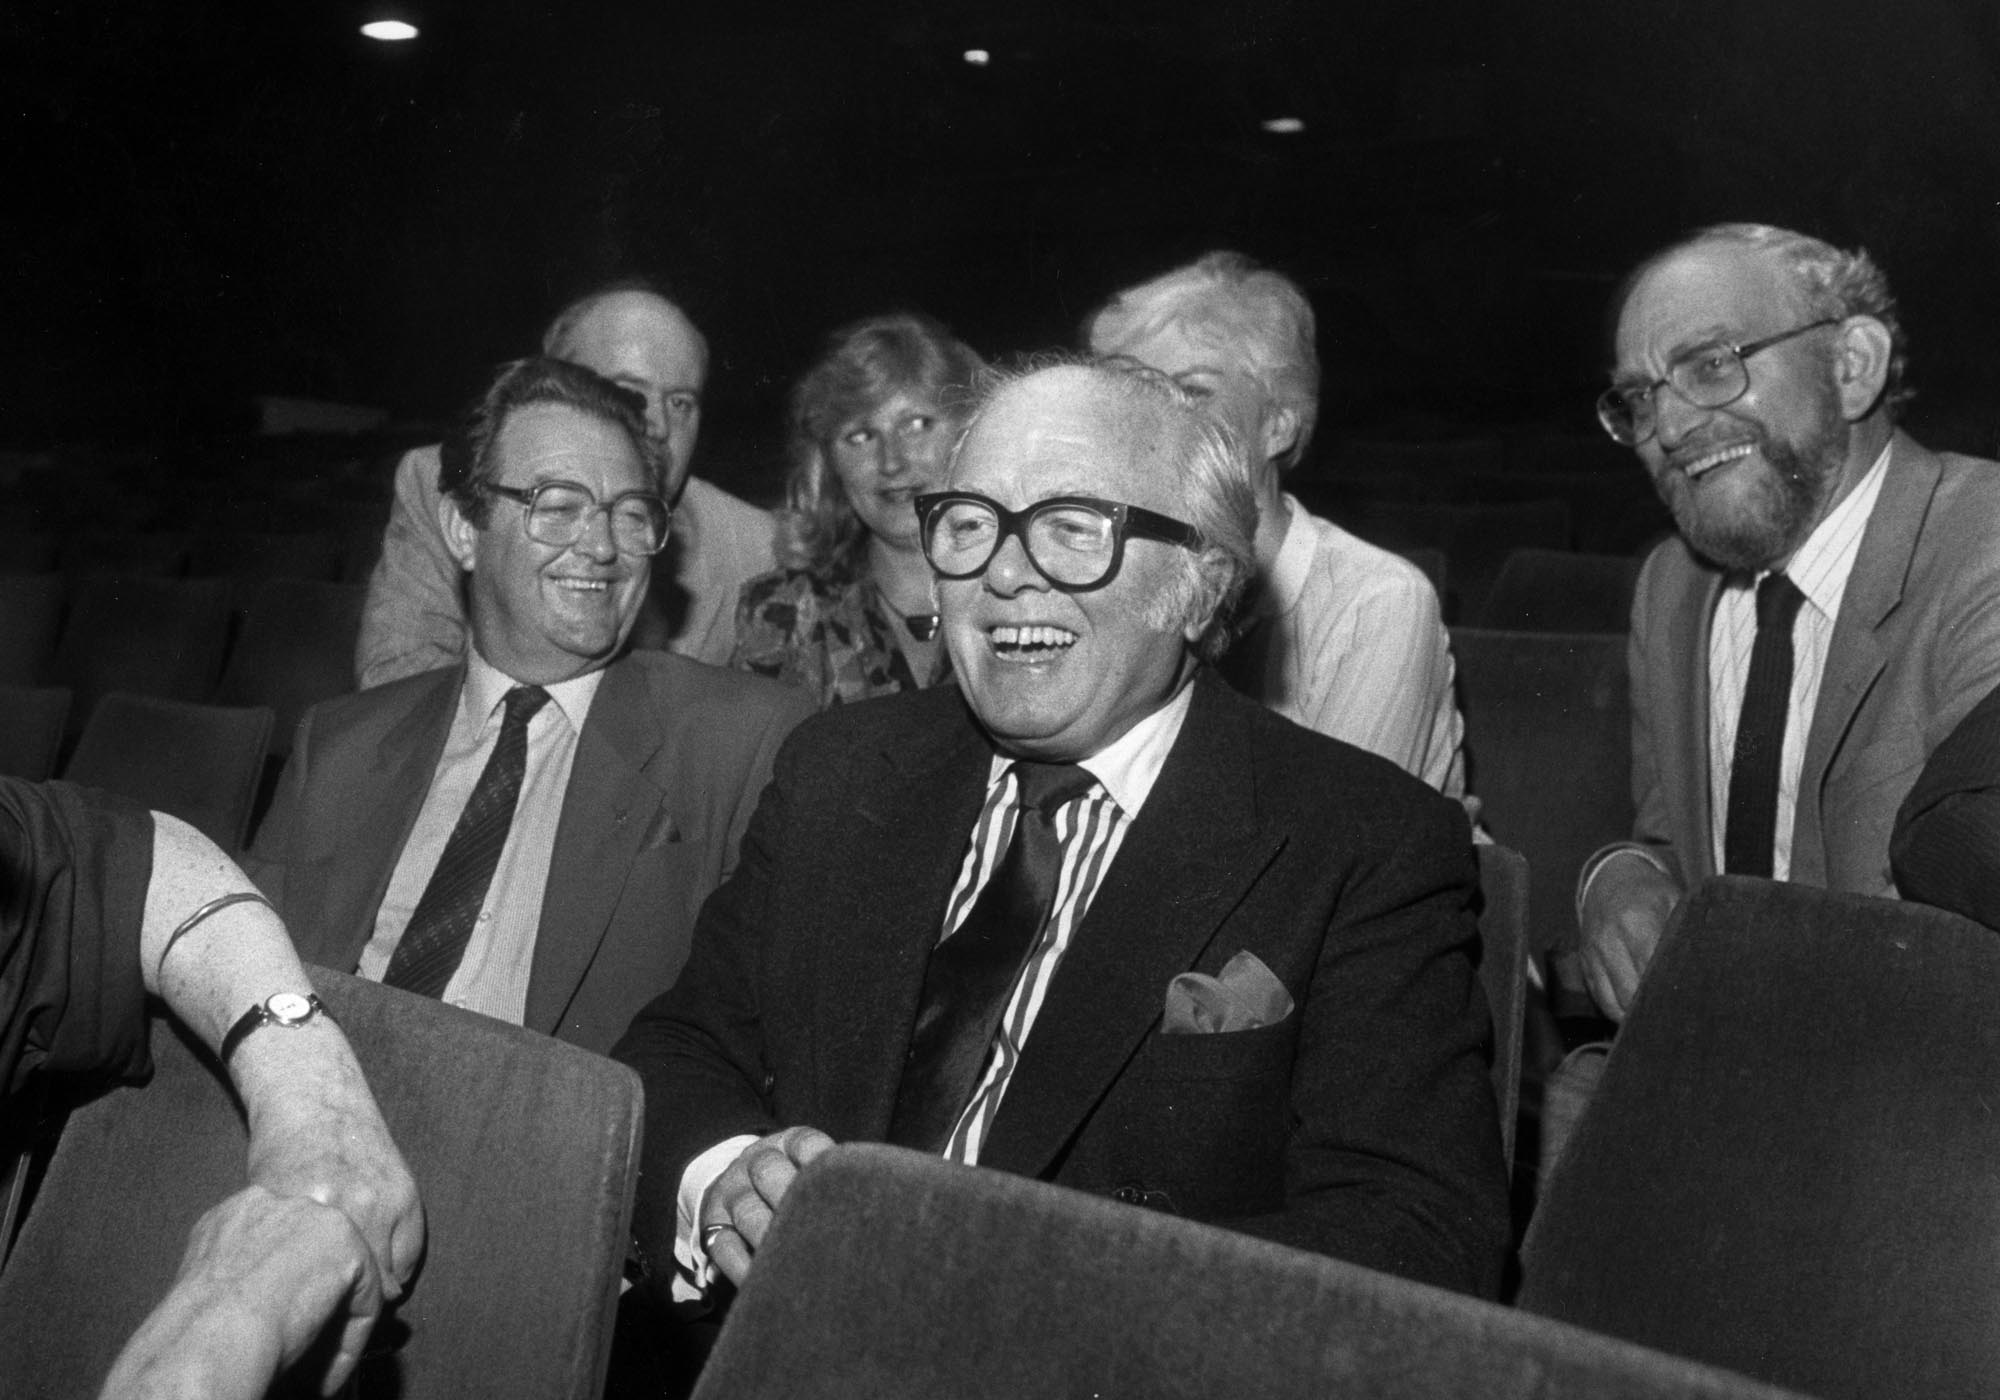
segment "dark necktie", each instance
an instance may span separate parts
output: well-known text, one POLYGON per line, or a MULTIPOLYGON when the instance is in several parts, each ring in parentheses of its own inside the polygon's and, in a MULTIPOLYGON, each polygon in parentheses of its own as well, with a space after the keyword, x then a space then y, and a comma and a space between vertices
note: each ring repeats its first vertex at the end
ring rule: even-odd
POLYGON ((1757 587, 1757 628, 1735 740, 1725 827, 1725 872, 1769 878, 1772 874, 1780 771, 1793 675, 1793 623, 1805 596, 1783 572, 1768 575, 1757 587))
POLYGON ((1078 765, 1019 761, 1013 766, 1020 785, 1019 812, 1010 846, 958 929, 932 949, 909 1055, 899 1087, 887 1141, 932 1152, 941 1151, 970 1097, 1014 983, 1051 914, 1063 853, 1055 828, 1055 813, 1066 803, 1088 792, 1095 779, 1078 765))
POLYGON ((498 739, 384 973, 384 983, 432 997, 441 996, 461 961, 507 839, 525 772, 528 722, 550 697, 541 687, 516 686, 503 697, 506 712, 498 739))

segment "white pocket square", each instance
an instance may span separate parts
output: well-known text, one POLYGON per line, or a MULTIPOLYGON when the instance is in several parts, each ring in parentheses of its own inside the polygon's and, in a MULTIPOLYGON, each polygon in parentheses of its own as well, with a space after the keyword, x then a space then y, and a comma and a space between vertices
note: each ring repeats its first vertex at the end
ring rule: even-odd
POLYGON ((1292 1012, 1294 1002, 1281 981, 1262 960, 1248 950, 1240 950, 1225 964, 1219 976, 1188 972, 1174 976, 1168 987, 1162 1025, 1163 1034, 1199 1034, 1244 1031, 1277 1024, 1292 1012))

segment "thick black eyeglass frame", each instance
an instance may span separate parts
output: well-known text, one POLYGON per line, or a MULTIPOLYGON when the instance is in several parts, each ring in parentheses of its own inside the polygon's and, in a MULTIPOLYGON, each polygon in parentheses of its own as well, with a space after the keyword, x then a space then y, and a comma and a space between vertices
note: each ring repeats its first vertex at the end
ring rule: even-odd
POLYGON ((1707 409, 1722 408, 1746 395, 1751 387, 1747 360, 1760 352, 1820 328, 1841 324, 1843 318, 1829 316, 1762 339, 1742 344, 1716 342, 1691 348, 1668 366, 1669 373, 1643 386, 1607 388, 1599 397, 1596 406, 1600 424, 1614 441, 1625 446, 1638 447, 1653 436, 1657 426, 1656 394, 1664 386, 1695 408, 1707 409), (1743 375, 1742 385, 1726 399, 1705 403, 1684 392, 1673 381, 1674 370, 1715 349, 1726 349, 1734 356, 1743 375), (1643 399, 1651 410, 1645 431, 1626 438, 1613 426, 1621 413, 1636 422, 1638 416, 1631 406, 1635 397, 1643 399))
POLYGON ((961 492, 924 493, 913 500, 926 559, 941 579, 967 579, 983 574, 1011 534, 1020 540, 1024 556, 1052 589, 1070 594, 1090 592, 1110 584, 1121 570, 1125 543, 1128 537, 1148 538, 1196 551, 1202 547, 1201 534, 1185 522, 1127 503, 1085 495, 1068 495, 1045 498, 1015 512, 981 493, 961 492), (1097 512, 1112 521, 1112 554, 1103 576, 1087 584, 1069 584, 1052 577, 1034 555, 1026 528, 1035 515, 1064 507, 1080 507, 1097 512), (942 510, 961 502, 976 504, 992 511, 998 524, 991 551, 976 568, 953 573, 939 566, 930 550, 935 518, 942 510))
MULTIPOLYGON (((564 480, 550 480, 525 489, 489 482, 480 484, 479 490, 514 501, 524 507, 523 530, 527 534, 529 521, 541 493, 549 489, 567 489, 580 492, 594 502, 597 510, 607 514, 621 502, 630 499, 650 500, 658 503, 662 511, 663 525, 660 543, 655 549, 633 555, 633 557, 653 557, 663 551, 671 538, 671 526, 674 510, 664 497, 652 492, 625 492, 607 502, 601 501, 582 483, 564 480)), ((534 542, 564 548, 573 546, 588 531, 587 521, 575 538, 559 546, 550 541, 535 540, 534 542)), ((611 536, 616 550, 617 540, 615 527, 611 536)), ((619 548, 618 553, 631 553, 619 548)))

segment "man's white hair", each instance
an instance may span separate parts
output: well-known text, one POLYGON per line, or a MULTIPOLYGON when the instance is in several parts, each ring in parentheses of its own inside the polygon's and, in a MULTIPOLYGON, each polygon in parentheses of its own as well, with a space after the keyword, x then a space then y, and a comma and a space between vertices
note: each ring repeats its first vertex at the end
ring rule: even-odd
POLYGON ((1287 469, 1301 458, 1310 441, 1318 416, 1319 368, 1316 350, 1316 318, 1308 298, 1295 282, 1239 252, 1219 250, 1119 293, 1084 321, 1085 342, 1099 355, 1175 326, 1202 342, 1215 345, 1241 362, 1263 388, 1271 402, 1294 413, 1298 423, 1297 437, 1276 461, 1287 469))
POLYGON ((1235 610, 1255 569, 1253 545, 1257 516, 1245 448, 1233 431, 1203 410, 1199 400, 1159 372, 1126 360, 1099 361, 1066 354, 1039 355, 1014 368, 990 369, 981 377, 971 415, 951 454, 952 473, 966 444, 996 400, 1011 387, 1045 371, 1064 368, 1086 372, 1099 387, 1154 414, 1163 436, 1171 435, 1179 447, 1172 457, 1184 519, 1201 537, 1195 549, 1181 551, 1181 565, 1169 586, 1148 602, 1147 623, 1160 630, 1203 623, 1194 651, 1203 661, 1218 661, 1232 639, 1235 610))

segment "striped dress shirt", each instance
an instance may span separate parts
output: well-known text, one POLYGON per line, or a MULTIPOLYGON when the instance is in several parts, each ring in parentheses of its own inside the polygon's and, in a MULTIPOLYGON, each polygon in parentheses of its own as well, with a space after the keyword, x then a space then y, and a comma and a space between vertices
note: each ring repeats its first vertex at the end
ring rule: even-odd
MULTIPOLYGON (((1886 445, 1854 490, 1823 519, 1783 569, 1806 597, 1793 624, 1794 664, 1782 752, 1772 874, 1777 881, 1789 878, 1792 838, 1803 759, 1830 643, 1864 532, 1885 479, 1889 450, 1886 445)), ((1709 643, 1709 736, 1711 836, 1715 870, 1725 870, 1725 827, 1736 736, 1756 633, 1756 585, 1765 575, 1733 575, 1723 588, 1711 620, 1709 643)))

